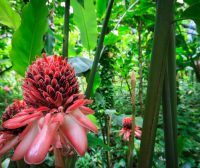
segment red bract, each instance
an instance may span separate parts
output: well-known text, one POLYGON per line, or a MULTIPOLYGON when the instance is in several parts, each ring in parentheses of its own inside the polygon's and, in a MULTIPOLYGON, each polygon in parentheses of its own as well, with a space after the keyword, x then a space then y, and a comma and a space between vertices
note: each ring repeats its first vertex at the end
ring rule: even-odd
POLYGON ((26 104, 24 101, 17 100, 16 99, 13 103, 6 108, 2 116, 2 120, 3 122, 8 120, 9 119, 10 119, 15 115, 21 111, 21 110, 25 108, 26 104))
MULTIPOLYGON (((129 140, 130 136, 131 136, 132 122, 132 117, 128 117, 124 118, 122 122, 123 126, 123 127, 120 131, 120 136, 123 136, 123 140, 129 140)), ((140 138, 142 133, 140 129, 140 127, 136 126, 135 127, 135 131, 134 133, 135 137, 140 138)))
MULTIPOLYGON (((12 130, 4 128, 1 128, 0 135, 0 156, 6 153, 12 148, 19 142, 19 137, 20 133, 24 130, 23 126, 22 128, 20 128, 12 130)), ((12 104, 8 106, 2 116, 2 121, 5 122, 10 119, 18 113, 25 108, 26 105, 25 102, 17 100, 15 100, 12 104)))
POLYGON ((39 58, 28 68, 24 82, 22 87, 23 89, 24 100, 28 106, 23 110, 12 118, 3 123, 4 128, 15 129, 26 126, 26 128, 21 136, 21 141, 14 151, 13 160, 18 160, 24 158, 27 163, 32 164, 40 164, 45 158, 51 146, 59 153, 57 149, 61 149, 68 152, 69 146, 73 147, 79 155, 84 155, 87 150, 87 131, 90 130, 96 133, 98 131, 96 127, 85 115, 94 113, 92 112, 94 111, 84 105, 91 103, 91 100, 84 99, 84 96, 79 94, 78 85, 74 69, 70 67, 66 60, 61 57, 55 56, 57 55, 47 57, 43 54, 43 58, 39 58))
POLYGON ((19 137, 18 135, 14 135, 12 132, 4 131, 0 131, 0 157, 5 154, 16 145, 17 145, 17 144, 19 141, 19 137))

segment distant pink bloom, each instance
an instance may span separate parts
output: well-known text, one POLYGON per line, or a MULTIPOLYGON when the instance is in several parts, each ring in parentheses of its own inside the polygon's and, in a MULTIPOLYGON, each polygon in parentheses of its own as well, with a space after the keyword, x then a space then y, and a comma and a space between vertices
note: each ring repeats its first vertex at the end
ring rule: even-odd
POLYGON ((53 146, 54 150, 57 155, 55 156, 58 161, 61 153, 70 153, 73 147, 80 156, 84 155, 87 150, 87 131, 90 130, 96 133, 98 132, 97 127, 85 116, 94 113, 94 111, 84 105, 92 103, 91 100, 84 99, 83 95, 79 94, 78 84, 74 69, 70 67, 66 60, 61 57, 55 56, 57 55, 47 57, 43 54, 43 58, 38 58, 28 69, 22 86, 23 90, 24 100, 28 106, 19 113, 18 113, 11 119, 4 122, 3 127, 10 129, 17 129, 26 126, 26 128, 20 136, 20 142, 15 149, 12 160, 19 160, 24 158, 27 163, 32 164, 39 164, 43 162, 49 150, 53 146))
MULTIPOLYGON (((128 117, 124 118, 122 123, 123 125, 123 127, 120 131, 120 136, 123 136, 123 140, 129 140, 130 136, 131 136, 132 122, 132 117, 128 117)), ((142 133, 140 129, 140 127, 136 126, 135 127, 135 131, 134 133, 135 137, 140 138, 142 133)))
POLYGON ((5 87, 4 85, 4 92, 8 92, 12 89, 6 85, 5 87))
MULTIPOLYGON (((19 141, 20 138, 19 137, 20 133, 23 132, 24 128, 20 128, 13 130, 8 129, 4 128, 1 128, 0 133, 0 156, 4 155, 6 153, 11 149, 16 146, 19 141)), ((23 101, 15 100, 12 104, 8 106, 2 116, 2 121, 4 122, 10 119, 15 115, 21 111, 25 107, 25 103, 23 101)))

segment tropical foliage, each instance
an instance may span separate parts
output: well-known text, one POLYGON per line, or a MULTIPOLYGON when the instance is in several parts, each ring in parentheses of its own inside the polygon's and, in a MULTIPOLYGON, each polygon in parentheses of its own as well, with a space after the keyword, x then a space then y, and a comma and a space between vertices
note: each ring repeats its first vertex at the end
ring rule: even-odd
POLYGON ((199 38, 200 28, 200 0, 160 0, 154 1, 146 0, 64 0, 34 0, 12 1, 0 0, 0 113, 2 117, 0 135, 0 155, 3 167, 53 167, 57 166, 66 167, 112 167, 116 168, 127 167, 138 167, 142 168, 155 167, 159 168, 166 167, 200 167, 200 57, 200 42, 199 38), (25 131, 37 127, 38 132, 34 132, 36 137, 23 153, 18 152, 25 143, 21 143, 29 134, 25 131), (18 136, 21 138, 11 147, 9 151, 3 152, 6 145, 18 136), (52 135, 46 136, 46 142, 40 138, 44 133, 46 128, 52 131, 52 135), (38 127, 35 120, 29 120, 30 115, 39 115, 38 127), (42 151, 40 161, 36 155, 31 155, 32 151, 42 151), (60 137, 65 137, 65 142, 52 139, 54 135, 60 137), (6 111, 13 112, 9 119, 4 120, 6 111), (54 142, 61 142, 62 148, 56 146, 54 142), (22 105, 15 100, 23 100, 26 105, 22 105), (65 114, 63 114, 60 106, 64 107, 65 114), (55 115, 59 117, 51 116, 49 120, 47 115, 55 115), (19 131, 23 125, 24 133, 19 131), (43 77, 46 83, 39 81, 43 77), (61 79, 68 84, 62 84, 61 79), (25 114, 25 120, 20 119, 25 114), (9 105, 14 102, 14 107, 9 105), (56 113, 62 113, 61 117, 56 113), (15 129, 14 133, 9 129, 15 129), (53 124, 57 125, 54 130, 53 124), (87 96, 83 98, 82 94, 87 96))

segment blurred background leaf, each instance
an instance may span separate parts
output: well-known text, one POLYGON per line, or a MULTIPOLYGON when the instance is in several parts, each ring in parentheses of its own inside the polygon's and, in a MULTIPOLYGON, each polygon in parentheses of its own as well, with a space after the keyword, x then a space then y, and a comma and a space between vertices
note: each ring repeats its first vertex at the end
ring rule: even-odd
POLYGON ((5 0, 0 0, 0 23, 5 25, 16 30, 19 26, 20 25, 21 19, 18 13, 13 10, 9 3, 9 1, 5 0))
POLYGON ((80 39, 83 46, 89 51, 94 49, 96 45, 97 41, 97 25, 96 18, 95 7, 92 0, 85 0, 84 3, 84 9, 83 6, 76 0, 71 1, 74 12, 74 20, 76 24, 80 31, 80 39))

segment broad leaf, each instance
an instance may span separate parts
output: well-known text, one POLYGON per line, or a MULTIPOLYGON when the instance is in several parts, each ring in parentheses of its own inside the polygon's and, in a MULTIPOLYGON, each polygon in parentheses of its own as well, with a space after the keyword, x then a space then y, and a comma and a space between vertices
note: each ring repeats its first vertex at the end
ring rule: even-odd
POLYGON ((19 74, 24 75, 24 73, 28 65, 34 60, 36 55, 40 55, 43 48, 44 47, 43 38, 44 35, 47 30, 47 18, 48 12, 47 8, 45 4, 47 0, 32 0, 24 7, 22 15, 22 22, 19 28, 14 34, 12 41, 11 59, 13 63, 14 67, 13 67, 19 74))
POLYGON ((82 73, 86 72, 92 68, 93 61, 86 58, 77 56, 78 57, 70 57, 69 56, 68 61, 72 66, 75 70, 76 71, 76 75, 80 76, 82 73))
POLYGON ((111 148, 105 144, 104 144, 103 140, 98 137, 97 137, 93 134, 89 133, 87 134, 88 142, 89 146, 91 147, 95 147, 100 146, 104 148, 104 150, 108 150, 111 148))
POLYGON ((97 14, 99 18, 102 18, 103 17, 107 7, 108 0, 97 0, 96 2, 97 14))
POLYGON ((83 6, 76 0, 74 0, 71 2, 74 10, 74 20, 80 31, 80 34, 81 42, 85 48, 89 51, 95 48, 97 41, 97 26, 95 8, 93 2, 93 0, 85 0, 84 3, 84 9, 83 6))
POLYGON ((200 20, 200 12, 199 14, 200 8, 200 2, 196 3, 188 7, 182 14, 182 18, 185 19, 196 19, 200 20))
POLYGON ((99 73, 97 70, 97 73, 95 75, 93 86, 91 95, 94 95, 96 91, 99 87, 101 83, 101 78, 99 73))
POLYGON ((199 14, 200 8, 200 2, 196 2, 198 3, 195 3, 191 5, 182 13, 181 18, 184 19, 191 19, 196 23, 197 27, 197 30, 199 34, 200 32, 200 12, 199 14))
POLYGON ((53 55, 53 50, 55 43, 55 39, 53 31, 49 28, 48 31, 48 33, 46 33, 45 38, 45 50, 48 56, 49 55, 53 55))
POLYGON ((84 8, 84 0, 77 0, 82 7, 84 8))
POLYGON ((0 23, 5 25, 11 28, 16 29, 19 27, 21 19, 19 15, 19 14, 14 11, 13 10, 10 5, 8 1, 9 0, 0 0, 0 23))
POLYGON ((87 114, 87 118, 94 123, 97 127, 97 129, 98 127, 99 129, 98 124, 96 117, 92 114, 88 115, 87 114))
POLYGON ((112 45, 116 43, 116 42, 120 40, 120 36, 118 36, 111 32, 110 34, 109 32, 109 34, 105 36, 104 43, 104 45, 112 45))
POLYGON ((200 0, 185 0, 183 1, 190 5, 200 2, 200 0))

